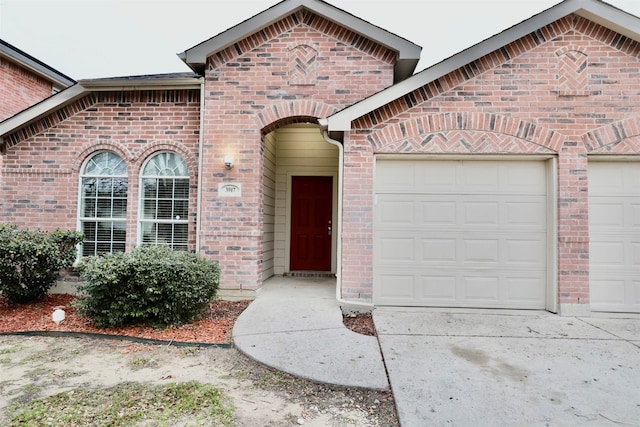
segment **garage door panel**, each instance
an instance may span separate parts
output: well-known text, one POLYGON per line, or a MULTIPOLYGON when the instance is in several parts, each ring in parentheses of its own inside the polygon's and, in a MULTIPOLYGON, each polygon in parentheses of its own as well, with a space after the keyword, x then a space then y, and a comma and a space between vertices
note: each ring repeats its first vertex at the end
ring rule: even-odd
POLYGON ((376 207, 374 241, 375 265, 374 303, 378 305, 509 308, 527 308, 540 309, 545 307, 547 237, 546 214, 546 168, 544 162, 533 161, 511 162, 489 161, 384 161, 377 162, 377 171, 386 171, 376 175, 376 207), (388 209, 409 209, 411 205, 414 213, 387 214, 388 209), (384 176, 393 176, 392 170, 402 170, 402 179, 391 178, 387 183, 384 176), (413 252, 400 249, 399 244, 410 246, 413 252), (397 184, 400 180, 404 184, 401 189, 397 184))
POLYGON ((630 218, 631 216, 631 227, 637 231, 640 231, 640 203, 636 204, 632 204, 630 218))
POLYGON ((438 192, 447 193, 456 187, 457 178, 455 169, 450 168, 448 164, 434 164, 431 168, 423 170, 409 167, 404 167, 403 162, 388 161, 382 167, 380 163, 376 170, 376 191, 380 193, 389 193, 393 194, 404 193, 421 193, 423 187, 427 186, 433 191, 438 192))
POLYGON ((505 218, 503 222, 505 226, 511 226, 524 227, 542 230, 540 222, 540 218, 544 218, 546 215, 546 198, 542 197, 537 197, 524 200, 519 200, 516 202, 505 202, 503 211, 505 218))
POLYGON ((455 275, 451 276, 428 276, 417 274, 417 282, 419 287, 416 293, 419 301, 431 301, 436 302, 440 305, 445 304, 449 305, 455 303, 456 299, 456 283, 457 281, 455 275))
POLYGON ((612 279, 609 277, 596 277, 591 279, 591 287, 592 309, 596 311, 621 312, 640 312, 640 281, 635 277, 628 277, 625 279, 612 279))
POLYGON ((400 262, 411 263, 415 260, 414 239, 410 237, 403 238, 395 237, 389 237, 380 239, 381 261, 384 263, 388 263, 392 264, 400 262))
POLYGON ((531 306, 535 307, 538 303, 539 300, 545 296, 544 288, 545 278, 543 277, 512 277, 506 277, 507 284, 506 288, 507 292, 507 300, 517 302, 523 307, 531 306))
POLYGON ((500 171, 494 162, 468 162, 461 168, 458 169, 462 188, 477 192, 493 192, 493 189, 499 187, 500 181, 500 171))
POLYGON ((425 161, 386 160, 376 163, 376 193, 399 194, 403 193, 424 194, 504 194, 527 195, 545 195, 545 187, 539 184, 546 181, 546 172, 543 162, 529 161, 518 162, 500 161, 466 161, 460 160, 442 161, 425 161), (423 167, 424 163, 429 163, 429 167, 423 167), (517 162, 518 168, 513 167, 517 162))
POLYGON ((382 299, 391 303, 404 301, 413 298, 415 294, 415 278, 413 274, 408 274, 381 274, 378 278, 380 282, 380 296, 382 299))
POLYGON ((527 239, 505 239, 506 248, 503 252, 505 256, 504 263, 508 265, 516 265, 520 266, 525 265, 532 267, 544 268, 545 263, 544 260, 546 253, 546 244, 543 236, 537 234, 535 237, 527 239))
POLYGON ((503 180, 504 184, 503 187, 511 194, 517 194, 522 195, 526 194, 546 196, 546 188, 540 184, 546 182, 546 174, 544 162, 534 162, 520 163, 519 167, 515 168, 508 162, 498 162, 504 176, 503 180))
POLYGON ((631 267, 636 269, 636 271, 640 271, 640 242, 633 242, 631 245, 633 249, 631 250, 632 254, 631 267))
POLYGON ((632 162, 589 162, 589 215, 590 237, 590 276, 591 308, 595 311, 628 312, 640 312, 640 232, 640 164, 632 162))
POLYGON ((457 249, 458 245, 456 239, 452 238, 442 238, 438 239, 430 238, 420 239, 420 246, 422 253, 421 259, 422 263, 427 263, 431 262, 452 264, 457 262, 458 258, 458 253, 457 249))
POLYGON ((604 238, 593 242, 590 246, 590 250, 591 266, 597 268, 615 267, 618 268, 625 265, 625 245, 623 241, 605 241, 604 238))
POLYGON ((590 227, 594 230, 623 230, 625 226, 625 207, 623 203, 616 203, 600 198, 597 203, 590 207, 590 227))
POLYGON ((499 277, 495 276, 491 277, 484 277, 476 275, 471 276, 464 276, 462 282, 462 293, 461 297, 473 305, 477 305, 489 307, 497 305, 500 299, 499 297, 500 281, 499 277))
POLYGON ((496 239, 463 239, 464 254, 463 263, 469 265, 473 263, 486 263, 497 264, 499 260, 499 241, 496 239))
POLYGON ((455 225, 457 222, 457 205, 455 201, 433 201, 419 200, 418 204, 420 207, 421 223, 425 225, 433 225, 437 226, 446 225, 455 225))
POLYGON ((449 307, 474 307, 493 308, 540 309, 540 299, 544 297, 544 277, 518 277, 519 272, 513 272, 496 275, 494 271, 480 271, 464 274, 458 271, 450 270, 439 270, 436 274, 430 275, 420 271, 407 272, 380 276, 381 284, 381 291, 379 296, 390 305, 449 307))
POLYGON ((407 264, 419 267, 427 267, 451 265, 461 269, 465 268, 484 268, 500 266, 505 270, 514 269, 545 269, 546 246, 543 233, 525 233, 515 236, 502 232, 488 239, 484 233, 468 231, 468 238, 464 238, 453 233, 440 230, 427 233, 429 237, 423 237, 413 232, 385 232, 377 238, 378 253, 377 266, 384 267, 384 271, 394 270, 395 265, 405 268, 407 264))
POLYGON ((624 304, 626 292, 625 291, 626 285, 624 280, 610 280, 612 279, 599 280, 594 277, 591 281, 591 296, 593 300, 593 305, 597 308, 598 304, 615 304, 620 305, 624 304))
POLYGON ((499 222, 499 202, 468 202, 463 204, 464 208, 464 224, 473 225, 478 225, 482 224, 497 225, 499 222))
MULTIPOLYGON (((427 189, 432 193, 449 193, 457 187, 458 183, 458 177, 456 168, 452 168, 450 162, 444 162, 446 163, 434 164, 429 168, 406 168, 415 171, 414 175, 416 179, 411 187, 405 189, 405 191, 415 193, 425 193, 427 189)), ((392 166, 387 169, 396 170, 398 167, 403 168, 404 161, 392 166)), ((398 189, 394 189, 396 192, 398 189)))
POLYGON ((589 165, 589 194, 593 196, 617 196, 630 197, 637 193, 640 186, 640 164, 632 162, 591 162, 589 165))
POLYGON ((400 225, 404 224, 409 225, 415 223, 415 203, 409 201, 385 200, 380 206, 381 221, 389 226, 400 225))
POLYGON ((513 201, 513 197, 505 196, 494 196, 495 200, 488 202, 482 199, 487 196, 469 195, 416 195, 412 194, 392 195, 382 194, 377 196, 377 227, 381 230, 391 230, 405 225, 414 229, 424 227, 431 227, 439 229, 443 226, 449 225, 457 229, 464 227, 476 230, 485 227, 494 230, 498 225, 500 230, 519 231, 533 231, 546 232, 546 224, 539 221, 546 216, 546 198, 537 196, 520 196, 517 201, 513 201), (413 201, 408 202, 407 197, 413 201))

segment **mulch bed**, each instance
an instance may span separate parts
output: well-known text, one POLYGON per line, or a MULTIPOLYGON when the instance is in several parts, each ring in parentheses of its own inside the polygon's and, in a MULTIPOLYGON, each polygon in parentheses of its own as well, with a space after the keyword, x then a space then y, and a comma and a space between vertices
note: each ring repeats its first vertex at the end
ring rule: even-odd
POLYGON ((343 322, 346 327, 354 332, 364 335, 371 336, 377 336, 377 334, 371 313, 365 312, 361 313, 348 314, 343 316, 343 322))
POLYGON ((231 331, 236 319, 249 304, 250 300, 231 301, 219 300, 210 304, 210 311, 209 315, 200 320, 178 327, 172 327, 165 329, 157 329, 146 326, 134 326, 119 328, 96 328, 90 319, 79 316, 72 304, 75 296, 67 294, 49 294, 45 299, 25 304, 15 305, 9 305, 5 299, 0 299, 0 333, 27 332, 25 331, 79 332, 96 334, 115 335, 166 341, 183 342, 193 342, 211 344, 222 344, 229 343, 231 339, 231 331), (65 311, 65 319, 59 324, 52 322, 52 312, 59 307, 65 311))
MULTIPOLYGON (((213 344, 227 344, 231 342, 231 331, 237 318, 250 304, 252 300, 242 300, 236 301, 218 300, 211 303, 209 314, 202 319, 182 326, 159 329, 141 325, 118 328, 97 328, 90 319, 81 317, 72 304, 75 296, 67 294, 49 294, 45 299, 25 304, 9 305, 5 299, 0 298, 0 333, 33 332, 75 332, 129 337, 174 342, 213 344), (65 310, 65 319, 59 324, 53 323, 52 314, 57 307, 65 310)), ((370 313, 358 313, 343 316, 343 324, 353 332, 376 337, 376 332, 370 313)))

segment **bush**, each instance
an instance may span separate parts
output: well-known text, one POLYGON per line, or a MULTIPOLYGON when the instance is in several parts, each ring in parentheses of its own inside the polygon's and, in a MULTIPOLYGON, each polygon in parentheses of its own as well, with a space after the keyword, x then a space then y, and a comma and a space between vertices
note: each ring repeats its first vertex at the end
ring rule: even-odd
POLYGON ((201 318, 203 311, 216 296, 219 282, 219 268, 217 264, 190 253, 177 251, 161 246, 141 246, 128 253, 117 253, 84 258, 78 266, 81 276, 87 282, 79 288, 86 295, 76 303, 81 314, 92 319, 97 327, 118 327, 139 324, 143 324, 160 327, 183 324, 201 318))
POLYGON ((37 230, 20 229, 16 226, 11 224, 0 224, 0 293, 12 304, 25 303, 46 296, 49 290, 55 283, 61 269, 71 267, 76 258, 76 246, 83 241, 83 236, 80 232, 56 230, 50 233, 37 230))

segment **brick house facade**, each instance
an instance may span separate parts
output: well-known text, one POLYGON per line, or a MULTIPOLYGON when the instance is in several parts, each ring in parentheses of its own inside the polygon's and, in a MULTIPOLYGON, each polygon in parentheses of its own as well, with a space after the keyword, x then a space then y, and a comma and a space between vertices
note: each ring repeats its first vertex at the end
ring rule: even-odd
POLYGON ((96 232, 94 246, 130 249, 140 243, 177 244, 220 262, 222 294, 249 297, 273 274, 336 275, 339 301, 358 304, 543 309, 555 312, 587 315, 591 310, 640 312, 639 258, 640 236, 638 155, 640 151, 640 19, 597 0, 568 0, 415 75, 420 47, 319 0, 286 0, 179 55, 194 73, 86 80, 0 123, 4 160, 2 171, 2 220, 38 228, 109 229, 109 234, 96 232), (97 182, 110 182, 108 197, 91 187, 97 182), (111 209, 107 219, 87 207, 93 204, 111 209), (167 180, 175 185, 167 197, 156 196, 167 180), (110 167, 93 167, 100 160, 110 167))
POLYGON ((54 93, 74 84, 73 80, 3 40, 0 40, 0 100, 0 122, 13 115, 49 97, 54 93))

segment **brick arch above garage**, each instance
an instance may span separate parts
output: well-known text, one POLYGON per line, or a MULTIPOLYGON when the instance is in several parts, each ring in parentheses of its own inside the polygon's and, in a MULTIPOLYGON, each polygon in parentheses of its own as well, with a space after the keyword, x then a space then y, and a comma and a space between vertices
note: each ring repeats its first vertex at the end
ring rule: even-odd
POLYGON ((586 148, 588 153, 593 154, 636 154, 640 153, 640 115, 610 124, 594 130, 583 135, 582 139, 586 148))
POLYGON ((390 125, 376 131, 367 137, 375 153, 486 153, 523 154, 548 154, 557 153, 563 145, 566 138, 563 134, 519 119, 487 113, 456 112, 458 113, 443 113, 427 115, 390 125))

